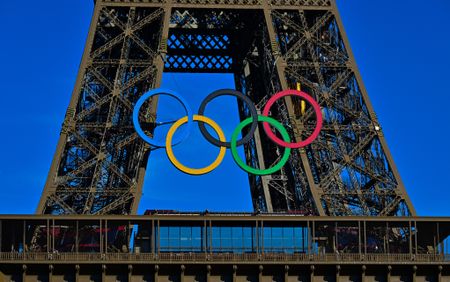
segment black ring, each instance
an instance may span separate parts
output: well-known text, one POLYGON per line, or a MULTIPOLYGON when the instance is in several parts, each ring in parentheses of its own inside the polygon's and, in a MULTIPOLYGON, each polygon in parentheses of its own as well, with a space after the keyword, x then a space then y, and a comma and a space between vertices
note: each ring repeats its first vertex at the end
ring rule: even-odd
MULTIPOLYGON (((210 101, 217 97, 226 95, 233 96, 244 101, 248 105, 250 113, 253 118, 250 129, 246 136, 241 139, 237 141, 237 146, 243 145, 249 141, 253 136, 257 128, 258 124, 258 114, 255 106, 253 102, 249 97, 244 95, 242 92, 231 89, 222 89, 213 92, 206 97, 202 102, 200 106, 198 111, 198 115, 203 115, 207 105, 210 101)), ((198 122, 199 128, 203 136, 211 143, 216 146, 221 147, 231 148, 230 142, 223 142, 213 137, 207 130, 203 122, 198 122)))

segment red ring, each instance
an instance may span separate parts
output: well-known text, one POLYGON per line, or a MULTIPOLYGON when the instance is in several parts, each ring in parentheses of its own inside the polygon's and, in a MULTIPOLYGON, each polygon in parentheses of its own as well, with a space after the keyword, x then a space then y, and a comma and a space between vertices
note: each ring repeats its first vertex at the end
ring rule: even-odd
POLYGON ((313 107, 317 118, 316 127, 313 132, 306 140, 295 143, 289 143, 282 140, 275 135, 270 128, 269 123, 265 122, 263 123, 263 127, 268 137, 274 142, 278 145, 289 148, 294 149, 304 147, 308 145, 314 141, 318 136, 322 128, 323 123, 323 119, 320 107, 318 103, 310 96, 306 93, 301 91, 295 90, 285 90, 277 93, 269 99, 263 110, 262 115, 268 117, 270 109, 277 99, 287 96, 297 96, 302 98, 310 103, 313 107))

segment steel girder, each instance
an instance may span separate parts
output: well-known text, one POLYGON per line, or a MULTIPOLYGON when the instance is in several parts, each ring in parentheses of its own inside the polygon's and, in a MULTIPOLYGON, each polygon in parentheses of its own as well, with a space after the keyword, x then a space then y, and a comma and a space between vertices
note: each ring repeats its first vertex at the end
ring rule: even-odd
MULTIPOLYGON (((80 71, 80 75, 65 119, 57 152, 38 208, 40 213, 61 214, 128 214, 136 210, 145 169, 145 163, 148 153, 148 148, 137 136, 132 125, 131 116, 134 104, 141 94, 157 85, 157 56, 162 34, 161 25, 164 14, 163 8, 108 7, 96 6, 94 17, 80 71)), ((151 116, 155 114, 149 111, 143 115, 151 116)))
MULTIPOLYGON (((289 84, 300 83, 305 91, 313 95, 321 106, 325 122, 324 127, 318 139, 302 152, 306 157, 309 169, 305 174, 316 191, 316 204, 323 208, 323 214, 332 215, 412 215, 414 211, 386 145, 381 129, 364 89, 340 21, 336 8, 328 11, 295 10, 275 10, 271 13, 279 45, 279 53, 283 61, 280 69, 289 84)), ((290 124, 294 124, 294 135, 301 139, 306 138, 312 131, 315 125, 312 109, 308 109, 304 115, 297 115, 295 107, 290 111, 290 124)))

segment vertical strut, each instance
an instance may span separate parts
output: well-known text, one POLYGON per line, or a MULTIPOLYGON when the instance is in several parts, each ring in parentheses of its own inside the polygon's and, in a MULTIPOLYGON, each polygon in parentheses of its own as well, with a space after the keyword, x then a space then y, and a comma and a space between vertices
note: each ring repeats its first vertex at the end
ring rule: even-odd
MULTIPOLYGON (((273 45, 271 46, 276 46, 277 50, 273 50, 276 57, 275 64, 277 71, 278 76, 281 86, 283 90, 289 89, 285 75, 285 72, 283 64, 283 58, 278 54, 279 46, 275 45, 277 41, 276 38, 276 34, 272 22, 271 10, 265 1, 264 4, 264 15, 269 36, 269 38, 273 45)), ((319 189, 315 183, 313 177, 306 154, 305 154, 304 150, 300 150, 300 155, 302 164, 305 170, 308 181, 310 192, 314 202, 316 211, 313 212, 316 213, 321 216, 326 215, 320 202, 320 198, 318 193, 319 189)), ((287 115, 290 117, 294 116, 294 110, 291 97, 286 97, 285 100, 287 115)), ((299 142, 300 137, 295 135, 293 139, 295 142, 299 142)), ((287 122, 291 123, 290 121, 287 122)))

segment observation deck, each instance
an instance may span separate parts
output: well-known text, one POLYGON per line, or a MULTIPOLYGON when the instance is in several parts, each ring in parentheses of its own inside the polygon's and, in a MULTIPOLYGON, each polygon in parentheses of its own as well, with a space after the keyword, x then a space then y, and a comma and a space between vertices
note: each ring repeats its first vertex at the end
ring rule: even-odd
POLYGON ((53 281, 66 281, 63 277, 89 277, 95 281, 114 279, 118 281, 143 281, 147 274, 153 277, 147 281, 176 274, 176 281, 206 281, 212 277, 230 277, 229 281, 234 281, 233 276, 254 274, 257 282, 259 277, 275 277, 279 275, 297 278, 302 275, 323 277, 350 276, 366 277, 383 273, 385 277, 409 273, 411 278, 421 276, 434 278, 426 281, 449 281, 442 278, 450 279, 450 217, 307 217, 294 214, 210 213, 178 213, 170 211, 162 213, 153 212, 140 216, 61 216, 39 215, 0 215, 0 277, 11 280, 18 275, 29 277, 50 270, 53 281))

